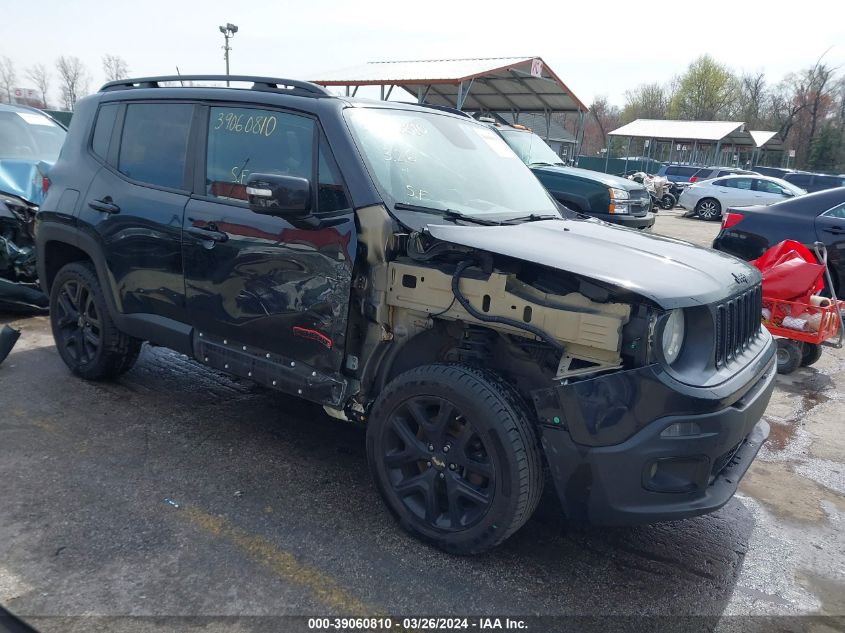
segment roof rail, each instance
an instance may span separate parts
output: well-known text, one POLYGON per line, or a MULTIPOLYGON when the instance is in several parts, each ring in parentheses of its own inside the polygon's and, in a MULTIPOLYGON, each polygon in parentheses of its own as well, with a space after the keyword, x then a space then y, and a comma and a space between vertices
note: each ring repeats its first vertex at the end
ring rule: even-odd
POLYGON ((221 81, 251 82, 253 90, 277 91, 297 91, 315 96, 333 96, 324 88, 314 83, 290 79, 262 77, 239 75, 172 75, 168 76, 161 76, 123 79, 109 82, 100 87, 100 92, 137 88, 158 88, 164 82, 205 81, 221 81))

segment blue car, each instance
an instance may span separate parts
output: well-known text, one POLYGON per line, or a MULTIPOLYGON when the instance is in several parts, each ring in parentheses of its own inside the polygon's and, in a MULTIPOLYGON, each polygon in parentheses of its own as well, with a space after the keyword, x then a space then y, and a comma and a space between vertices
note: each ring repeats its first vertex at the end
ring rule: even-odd
POLYGON ((38 310, 47 308, 48 302, 38 286, 32 228, 35 215, 49 184, 47 173, 58 158, 67 132, 63 126, 41 111, 24 106, 0 105, 0 311, 38 310))

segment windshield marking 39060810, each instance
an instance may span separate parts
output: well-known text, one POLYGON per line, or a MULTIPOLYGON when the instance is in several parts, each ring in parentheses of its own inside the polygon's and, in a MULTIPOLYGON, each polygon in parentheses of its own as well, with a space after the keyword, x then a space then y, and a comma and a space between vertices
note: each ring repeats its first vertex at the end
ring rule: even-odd
POLYGON ((349 108, 345 112, 350 128, 374 180, 389 204, 401 203, 451 211, 465 216, 480 215, 502 219, 516 215, 538 214, 559 216, 556 204, 531 172, 495 132, 476 122, 434 112, 380 108, 349 108))

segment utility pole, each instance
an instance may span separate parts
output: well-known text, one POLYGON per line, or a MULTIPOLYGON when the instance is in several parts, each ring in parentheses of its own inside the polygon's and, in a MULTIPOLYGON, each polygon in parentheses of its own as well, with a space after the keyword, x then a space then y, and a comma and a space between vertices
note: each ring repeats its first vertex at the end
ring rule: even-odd
POLYGON ((225 43, 223 48, 224 50, 224 57, 226 65, 227 87, 229 86, 228 77, 230 73, 229 66, 229 53, 231 49, 229 45, 229 39, 233 37, 238 30, 238 26, 228 23, 224 26, 219 26, 219 30, 224 36, 225 43))

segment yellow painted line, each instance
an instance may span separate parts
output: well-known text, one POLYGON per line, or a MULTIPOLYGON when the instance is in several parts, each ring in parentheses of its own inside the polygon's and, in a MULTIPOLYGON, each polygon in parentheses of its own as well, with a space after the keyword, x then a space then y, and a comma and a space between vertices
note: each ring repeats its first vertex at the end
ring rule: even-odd
POLYGON ((193 506, 182 506, 180 514, 188 519, 190 523, 202 530, 215 536, 227 539, 246 553, 248 557, 266 567, 283 580, 307 589, 326 607, 340 614, 359 617, 382 617, 375 608, 359 600, 331 576, 300 561, 291 553, 279 548, 265 537, 250 534, 221 517, 211 515, 193 506))

